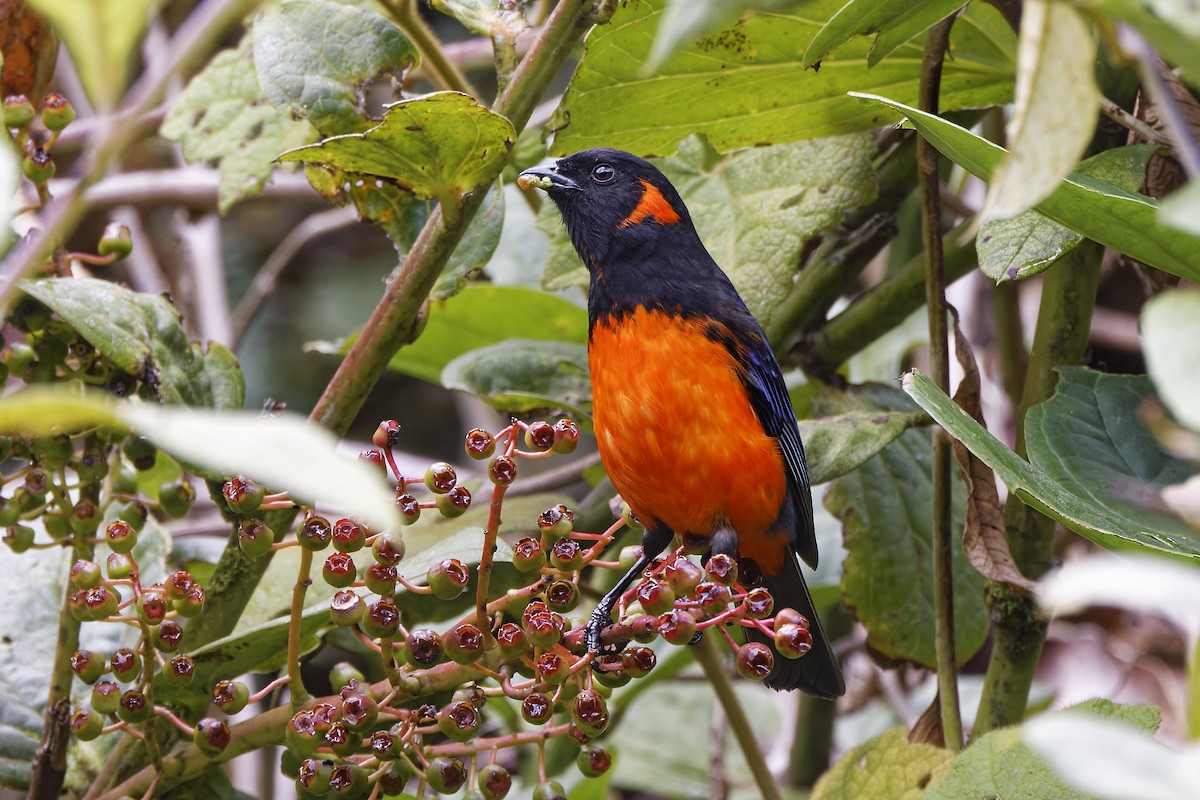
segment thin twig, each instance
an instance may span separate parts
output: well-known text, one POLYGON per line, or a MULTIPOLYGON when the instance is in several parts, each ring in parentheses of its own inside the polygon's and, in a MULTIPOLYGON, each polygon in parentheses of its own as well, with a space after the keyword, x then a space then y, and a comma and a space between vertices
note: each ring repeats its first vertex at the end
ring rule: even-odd
MULTIPOLYGON (((937 428, 933 434, 933 463, 932 472, 933 510, 932 515, 934 591, 937 675, 941 701, 941 721, 948 749, 961 750, 963 737, 957 685, 954 627, 954 592, 952 566, 953 538, 951 527, 951 451, 949 438, 945 431, 937 428)), ((926 298, 929 326, 931 373, 937 385, 949 394, 949 355, 945 268, 943 259, 941 209, 936 149, 921 136, 916 144, 922 215, 922 232, 928 263, 926 298)), ((955 18, 951 16, 931 28, 926 34, 920 81, 920 108, 937 115, 941 73, 950 31, 955 18)))
POLYGON ((1126 111, 1113 101, 1101 95, 1100 102, 1101 111, 1112 120, 1136 134, 1141 138, 1149 142, 1163 145, 1168 147, 1172 146, 1172 141, 1150 125, 1126 111))

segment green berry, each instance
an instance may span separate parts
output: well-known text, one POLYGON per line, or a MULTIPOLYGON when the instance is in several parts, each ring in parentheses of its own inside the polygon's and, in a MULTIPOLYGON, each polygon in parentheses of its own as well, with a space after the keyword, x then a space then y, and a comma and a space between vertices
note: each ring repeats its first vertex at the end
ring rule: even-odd
POLYGON ((140 436, 133 436, 124 444, 123 453, 126 459, 139 471, 146 471, 154 467, 157 457, 157 448, 150 440, 140 436))
POLYGON ((376 562, 390 566, 396 566, 401 562, 405 554, 405 541, 398 533, 385 532, 377 536, 372 543, 372 554, 376 562))
POLYGON ((458 791, 466 782, 468 776, 466 768, 462 760, 457 758, 439 756, 431 760, 426 768, 426 777, 427 785, 434 791, 440 794, 452 794, 458 791))
POLYGON ((98 714, 111 715, 117 712, 122 691, 116 682, 106 681, 97 681, 92 687, 91 696, 91 706, 98 714))
POLYGON ((571 581, 559 579, 554 581, 545 589, 545 601, 551 610, 560 614, 572 612, 578 604, 580 595, 577 585, 571 581))
POLYGON ((360 684, 353 684, 342 689, 341 721, 352 731, 361 732, 370 729, 376 722, 378 718, 378 707, 376 701, 368 694, 363 691, 352 691, 352 689, 360 688, 360 684))
POLYGON ((344 588, 350 586, 357 578, 357 568, 352 557, 348 553, 334 552, 328 556, 322 569, 322 577, 327 585, 337 588, 344 588))
POLYGON ((528 654, 531 647, 528 637, 523 629, 517 624, 510 622, 502 625, 496 632, 496 638, 500 648, 503 659, 509 661, 522 658, 528 654))
POLYGON ((728 586, 736 583, 738 576, 737 560, 728 554, 720 553, 711 556, 705 565, 705 570, 709 581, 728 586))
POLYGON ((336 755, 343 757, 351 755, 358 751, 363 741, 362 735, 350 729, 341 719, 330 725, 325 732, 325 740, 331 751, 336 755))
POLYGON ((552 448, 557 454, 569 454, 576 449, 580 436, 580 432, 577 424, 571 420, 563 418, 553 425, 554 439, 552 448))
POLYGON ((503 767, 497 764, 491 764, 481 768, 477 775, 477 785, 480 792, 486 800, 504 800, 512 786, 512 778, 509 772, 503 767))
POLYGON ((549 551, 549 560, 552 566, 563 571, 572 571, 580 569, 583 563, 584 553, 578 541, 568 538, 562 538, 554 542, 549 551))
POLYGON ((126 225, 119 223, 109 223, 104 230, 98 244, 97 253, 101 256, 115 255, 115 260, 122 260, 132 252, 133 246, 130 230, 126 225))
POLYGON ((457 484, 457 476, 453 467, 445 462, 435 462, 429 466, 424 476, 424 483, 431 493, 443 494, 449 491, 457 484))
POLYGON ((410 525, 419 520, 422 509, 419 500, 413 495, 409 493, 404 493, 396 496, 395 504, 400 513, 400 520, 403 525, 410 525))
POLYGON ((187 478, 165 483, 159 488, 159 504, 163 512, 172 518, 179 519, 187 515, 196 499, 196 491, 187 478))
POLYGON ((427 582, 434 595, 443 600, 453 600, 462 594, 466 589, 470 580, 470 571, 457 559, 444 559, 431 566, 427 572, 427 582))
POLYGON ((76 650, 70 658, 71 669, 82 682, 93 685, 104 673, 107 665, 101 654, 86 650, 76 650))
POLYGON ((344 553, 356 552, 365 546, 367 535, 366 529, 356 521, 348 518, 341 518, 334 523, 332 531, 332 542, 335 549, 344 553))
POLYGON ((363 767, 356 764, 349 763, 335 766, 331 771, 330 777, 331 797, 348 798, 356 798, 365 797, 370 786, 368 773, 363 767))
POLYGON ((22 172, 27 178, 35 183, 44 183, 53 178, 56 172, 56 165, 52 157, 41 148, 37 148, 31 153, 25 156, 22 162, 22 172))
POLYGON ((479 710, 472 703, 457 701, 449 704, 439 711, 436 718, 439 730, 449 738, 457 742, 466 742, 475 736, 483 720, 479 710))
MULTIPOLYGON (((31 548, 35 540, 35 532, 31 526, 20 524, 11 524, 6 527, 3 540, 14 553, 23 553, 31 548)), ((10 502, 9 506, 15 507, 15 503, 10 502)))
POLYGON ((123 553, 110 553, 106 558, 106 574, 110 580, 122 580, 130 578, 137 571, 137 565, 131 555, 123 553))
POLYGON ((163 622, 169 609, 164 594, 160 591, 143 590, 136 603, 138 616, 141 621, 150 626, 157 626, 163 622))
POLYGON ((256 558, 263 555, 270 551, 275 541, 274 531, 261 520, 251 518, 242 521, 239 526, 238 535, 239 546, 245 555, 256 558))
POLYGON ((470 506, 472 497, 469 490, 463 486, 454 486, 444 494, 435 495, 435 502, 438 510, 445 518, 455 518, 461 516, 470 506))
POLYGON ((330 791, 330 777, 335 762, 328 760, 310 758, 304 760, 295 772, 297 788, 307 792, 313 796, 326 796, 330 791))
POLYGON ((69 727, 72 734, 81 741, 90 741, 98 737, 102 732, 104 725, 104 718, 93 709, 79 708, 73 712, 69 719, 69 727))
POLYGON ((608 751, 600 747, 590 745, 582 748, 576 759, 576 766, 584 776, 588 778, 600 777, 612 767, 612 756, 608 751))
POLYGON ((285 743, 288 749, 303 757, 313 756, 324 743, 324 733, 317 730, 317 721, 312 711, 308 710, 301 710, 292 716, 285 725, 285 743))
POLYGON ((544 536, 553 539, 557 539, 568 536, 572 531, 575 518, 574 512, 561 503, 542 512, 539 516, 537 522, 539 528, 544 536))
POLYGON ((244 709, 249 700, 249 689, 243 682, 234 680, 220 680, 214 686, 212 692, 212 700, 214 705, 223 713, 229 716, 235 715, 244 709))
POLYGON ((189 656, 181 654, 173 657, 162 667, 162 679, 168 687, 181 688, 190 684, 195 676, 195 663, 189 656))
POLYGON ((494 437, 488 432, 479 428, 467 432, 465 439, 465 448, 468 455, 475 460, 482 460, 490 457, 494 454, 496 446, 494 437))
POLYGON ((122 683, 128 683, 136 679, 141 674, 141 661, 138 655, 130 648, 120 648, 114 652, 110 660, 111 673, 116 680, 122 683))
POLYGON ((67 99, 58 93, 50 93, 44 98, 41 111, 41 120, 46 129, 55 132, 60 132, 75 119, 76 113, 73 107, 67 99))
POLYGON ((443 638, 443 643, 448 657, 456 663, 463 664, 473 663, 481 658, 484 652, 484 637, 479 628, 470 623, 464 622, 456 625, 447 632, 443 638))
POLYGON ((215 757, 225 750, 233 737, 227 723, 224 720, 208 717, 199 720, 196 724, 193 736, 193 742, 204 755, 215 757))
POLYGON ((537 658, 534 664, 535 673, 539 679, 544 681, 550 685, 555 686, 564 683, 570 674, 570 664, 567 659, 555 652, 546 652, 537 658))
POLYGON ((98 564, 84 559, 79 559, 72 566, 69 572, 70 582, 80 589, 88 589, 100 585, 102 578, 101 570, 98 564))
POLYGON ((162 622, 155 631, 152 642, 155 648, 161 652, 173 652, 178 649, 183 639, 184 632, 182 626, 174 620, 168 619, 162 622))
POLYGON ((114 553, 130 553, 137 544, 137 532, 127 521, 120 519, 116 519, 105 529, 105 542, 114 553))
POLYGON ((252 513, 260 507, 266 494, 265 488, 242 475, 235 475, 225 482, 222 487, 222 494, 227 504, 234 513, 243 515, 252 513))
POLYGON ((36 116, 36 111, 27 97, 22 94, 6 96, 3 101, 3 125, 8 128, 21 129, 29 125, 36 116))
POLYGON ((191 618, 199 615, 203 610, 206 600, 206 593, 203 587, 197 584, 190 589, 181 599, 175 600, 172 604, 175 611, 181 616, 187 618, 191 618))
POLYGON ((372 638, 391 637, 397 632, 400 620, 400 613, 393 600, 389 597, 383 597, 378 601, 371 604, 364 611, 359 626, 366 635, 372 638))
POLYGON ((313 551, 321 551, 330 544, 332 537, 332 526, 326 518, 314 515, 304 520, 297 532, 297 539, 303 548, 313 551))
POLYGON ((532 793, 531 800, 567 800, 567 795, 560 782, 551 780, 537 785, 532 793))
POLYGON ((152 713, 152 709, 144 694, 140 691, 131 689, 124 692, 119 699, 117 711, 117 717, 128 724, 139 724, 146 721, 152 713))
POLYGON ((330 620, 334 625, 350 626, 359 624, 363 619, 366 606, 364 602, 357 593, 349 589, 344 589, 335 593, 330 602, 330 620))
POLYGON ((364 572, 364 583, 368 591, 382 595, 389 595, 394 594, 398 577, 397 568, 376 562, 372 562, 364 572))
POLYGON ((526 537, 517 541, 514 547, 513 565, 521 573, 531 573, 539 571, 547 562, 546 553, 537 539, 530 537, 526 537))

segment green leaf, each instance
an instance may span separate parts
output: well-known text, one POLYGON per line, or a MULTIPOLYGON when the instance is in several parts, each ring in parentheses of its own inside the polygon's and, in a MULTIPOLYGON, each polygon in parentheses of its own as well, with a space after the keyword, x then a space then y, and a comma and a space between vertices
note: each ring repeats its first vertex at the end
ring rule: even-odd
POLYGON ((996 472, 997 476, 1026 503, 1088 539, 1107 548, 1117 550, 1146 549, 1175 556, 1200 557, 1200 542, 1193 532, 1180 531, 1178 520, 1168 529, 1146 525, 1150 516, 1141 514, 1131 523, 1120 511, 1110 508, 1106 497, 1100 503, 1076 493, 1052 479, 1042 470, 1023 460, 976 422, 920 372, 912 371, 903 377, 903 389, 944 428, 996 472))
POLYGON ((924 794, 924 787, 947 772, 955 755, 946 749, 927 744, 908 743, 904 728, 893 728, 846 752, 829 771, 824 774, 814 788, 811 800, 856 800, 860 798, 888 798, 892 800, 921 800, 924 794))
POLYGON ((499 242, 505 215, 504 194, 502 184, 498 181, 489 189, 482 206, 471 221, 451 255, 431 293, 431 298, 436 301, 443 301, 457 294, 467 287, 469 280, 486 266, 499 242))
MULTIPOLYGON (((1064 255, 1077 247, 1085 239, 1082 235, 1048 218, 1037 210, 1029 209, 1010 218, 986 220, 982 226, 976 240, 981 270, 996 282, 1023 279, 1042 272, 1064 255)), ((1156 145, 1143 144, 1126 146, 1104 151, 1080 163, 1076 169, 1077 174, 1088 175, 1106 181, 1130 192, 1137 192, 1144 183, 1147 162, 1156 149, 1156 145)))
POLYGON ((233 411, 242 409, 245 399, 245 377, 235 356, 223 345, 218 342, 209 342, 207 349, 202 351, 194 343, 193 348, 200 363, 200 370, 207 379, 211 394, 213 409, 221 411, 233 411))
POLYGON ((218 375, 209 374, 204 355, 197 352, 188 340, 177 311, 165 297, 138 293, 104 280, 84 278, 26 280, 20 284, 22 290, 47 306, 117 367, 130 375, 157 383, 159 397, 165 402, 199 406, 214 406, 218 393, 222 402, 233 401, 235 393, 230 372, 237 365, 226 359, 218 375), (214 388, 213 377, 220 379, 214 388))
POLYGON ((126 87, 134 51, 159 0, 29 0, 29 5, 51 23, 69 51, 78 77, 92 103, 104 112, 113 110, 126 87))
POLYGON ((253 28, 254 61, 259 82, 267 98, 277 108, 299 118, 307 119, 325 136, 363 131, 372 124, 366 113, 365 85, 386 74, 400 81, 418 59, 416 48, 392 22, 370 11, 325 0, 290 0, 267 8, 256 18, 253 28))
POLYGON ((1095 36, 1078 11, 1065 4, 1048 0, 1028 0, 1022 7, 1014 110, 1007 126, 1007 140, 1010 150, 995 170, 981 214, 986 219, 1012 217, 1046 198, 1075 167, 1093 136, 1101 97, 1093 76, 1097 47, 1095 36))
MULTIPOLYGON (((417 341, 400 349, 389 362, 389 369, 436 383, 440 382, 443 369, 453 360, 472 351, 501 342, 510 337, 585 344, 587 336, 587 312, 578 306, 544 292, 522 288, 487 285, 473 285, 443 303, 433 303, 428 321, 417 341), (503 319, 503 324, 497 324, 498 317, 503 319)), ((354 337, 343 343, 317 342, 308 344, 305 349, 330 354, 345 355, 354 337)))
POLYGON ((878 34, 869 55, 869 63, 872 67, 902 44, 959 9, 964 3, 960 0, 850 0, 829 19, 809 43, 801 59, 808 66, 820 61, 855 37, 878 34))
POLYGON ((497 344, 472 351, 455 359, 443 371, 441 379, 445 387, 476 395, 501 412, 522 414, 547 409, 566 410, 590 426, 591 396, 586 347, 580 344, 519 339, 509 339, 497 344))
POLYGON ((1148 372, 1161 399, 1178 422, 1200 433, 1200 405, 1195 401, 1200 395, 1200 350, 1194 344, 1200 341, 1200 289, 1192 288, 1164 292, 1149 300, 1142 310, 1141 325, 1143 346, 1148 372))
POLYGON ((253 63, 251 36, 245 36, 238 48, 219 52, 204 70, 193 78, 173 104, 160 130, 161 136, 180 142, 188 162, 212 162, 218 167, 218 208, 224 214, 237 201, 259 193, 275 168, 274 159, 280 152, 313 141, 317 133, 308 122, 291 120, 268 102, 259 86, 253 63))
POLYGON ((1179 68, 1182 77, 1196 88, 1200 88, 1200 13, 1193 4, 1171 0, 1074 0, 1075 4, 1086 11, 1129 23, 1140 32, 1169 63, 1179 68))
MULTIPOLYGON (((921 51, 919 44, 902 45, 888 61, 867 69, 867 41, 850 41, 817 72, 805 69, 800 54, 829 18, 844 4, 843 0, 814 0, 792 13, 759 13, 675 52, 649 78, 642 73, 664 14, 665 0, 643 0, 619 6, 609 25, 592 31, 586 42, 584 56, 560 106, 570 124, 556 132, 553 152, 565 153, 596 146, 618 147, 642 154, 671 154, 680 140, 696 132, 705 135, 717 150, 817 138, 873 129, 897 117, 855 104, 845 93, 874 87, 916 102, 921 51)), ((956 24, 950 41, 955 57, 947 62, 942 77, 942 108, 988 107, 1011 99, 1015 37, 997 12, 985 4, 974 3, 956 24)))
MULTIPOLYGON (((1193 280, 1200 280, 1200 238, 1161 224, 1158 219, 1158 206, 1153 198, 1125 190, 1109 182, 1073 172, 1058 188, 1035 207, 1046 216, 1100 243, 1169 273, 1193 280)), ((1003 148, 941 118, 879 96, 854 93, 857 97, 893 108, 907 115, 908 121, 946 156, 980 179, 988 180, 1005 152, 1003 148)))
POLYGON ((1056 392, 1047 400, 1029 409, 1025 423, 1026 445, 1031 465, 1087 503, 1102 508, 1127 529, 1149 533, 1161 532, 1172 539, 1192 538, 1194 546, 1200 546, 1200 537, 1184 522, 1152 507, 1156 505, 1162 488, 1182 482, 1197 472, 1196 465, 1167 454, 1138 418, 1138 408, 1152 393, 1151 382, 1144 376, 1109 375, 1078 367, 1060 367, 1056 392))
MULTIPOLYGON (((840 220, 845 211, 873 200, 876 194, 871 161, 875 148, 868 135, 858 134, 744 150, 721 157, 701 137, 690 137, 680 143, 678 156, 654 161, 681 194, 709 252, 727 274, 763 327, 770 331, 776 310, 792 291, 797 268, 811 239, 840 220)), ((548 289, 587 283, 586 272, 553 209, 544 210, 538 226, 551 231, 551 253, 545 274, 548 289)))
POLYGON ((508 146, 515 140, 515 131, 509 121, 479 105, 467 95, 455 92, 439 92, 389 106, 381 123, 364 133, 336 136, 315 144, 295 149, 280 156, 280 160, 323 164, 350 172, 367 174, 391 180, 421 198, 434 198, 442 202, 445 214, 456 208, 462 195, 485 186, 497 177, 505 164, 508 146))
MULTIPOLYGON (((1091 795, 1086 795, 1065 785, 1022 739, 1022 728, 1004 728, 989 732, 971 743, 954 761, 951 770, 929 787, 924 796, 925 800, 960 800, 964 798, 1002 797, 1006 800, 1092 800, 1091 795)), ((1075 719, 1093 717, 1114 719, 1142 725, 1155 715, 1144 706, 1121 707, 1106 700, 1098 700, 1043 715, 1037 719, 1075 719)), ((1115 757, 1115 753, 1105 753, 1109 757, 1115 757)))
POLYGON ((907 429, 925 424, 928 418, 922 413, 871 411, 858 411, 831 417, 798 421, 808 460, 809 474, 812 485, 818 485, 845 475, 878 453, 907 429))
POLYGON ((643 76, 656 72, 665 60, 684 44, 727 27, 747 13, 755 10, 780 11, 800 5, 803 0, 666 0, 662 21, 659 25, 649 59, 643 66, 643 76))

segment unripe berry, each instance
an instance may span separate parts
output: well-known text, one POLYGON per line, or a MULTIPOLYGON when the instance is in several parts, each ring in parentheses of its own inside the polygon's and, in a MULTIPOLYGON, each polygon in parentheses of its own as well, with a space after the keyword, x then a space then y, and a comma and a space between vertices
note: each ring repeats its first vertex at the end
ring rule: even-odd
POLYGON ((528 654, 530 650, 530 643, 524 630, 517 624, 509 622, 502 625, 496 632, 496 638, 501 650, 501 655, 504 660, 509 661, 521 658, 528 654))
POLYGON ((195 501, 196 497, 195 489, 187 479, 181 479, 177 481, 168 482, 162 485, 159 490, 159 499, 160 507, 164 513, 173 518, 178 519, 187 515, 195 501))
POLYGON ((461 595, 466 589, 470 580, 470 572, 458 559, 443 559, 429 568, 427 572, 427 582, 434 595, 443 600, 452 600, 461 595))
POLYGON ((578 604, 580 595, 576 584, 567 580, 555 580, 547 588, 545 592, 545 600, 549 608, 558 613, 570 613, 578 604))
POLYGON ((165 619, 168 609, 163 592, 144 590, 136 602, 138 616, 141 621, 152 627, 161 624, 165 619))
POLYGON ((365 546, 367 533, 361 524, 354 520, 347 518, 341 518, 334 523, 332 531, 332 541, 334 548, 340 552, 347 553, 357 552, 365 546))
POLYGON ((530 643, 540 649, 547 649, 560 642, 565 628, 565 621, 562 616, 556 613, 547 611, 529 616, 524 623, 524 629, 530 643))
POLYGON ((771 650, 764 644, 757 642, 751 642, 744 645, 739 649, 735 662, 738 672, 744 677, 751 680, 760 681, 765 679, 770 675, 774 660, 771 650))
POLYGON ((477 732, 482 722, 482 717, 478 709, 468 702, 458 701, 447 704, 437 715, 437 722, 439 730, 450 739, 459 742, 465 742, 471 739, 477 732))
POLYGON ((570 674, 570 664, 567 659, 554 652, 546 652, 537 658, 534 664, 535 673, 538 678, 553 686, 559 685, 566 681, 570 674))
POLYGON ((98 530, 101 519, 101 513, 91 501, 82 500, 73 507, 68 519, 72 531, 77 534, 89 537, 93 536, 98 530))
POLYGON ((349 756, 357 752, 362 744, 363 738, 361 734, 349 728, 342 719, 330 724, 324 735, 326 743, 334 754, 343 757, 349 756))
POLYGON ((196 584, 180 599, 173 601, 173 609, 182 617, 191 618, 199 615, 203 610, 206 600, 206 592, 202 586, 196 584))
POLYGON ((368 748, 373 756, 381 760, 388 760, 396 754, 396 739, 387 731, 379 730, 372 733, 368 741, 368 748))
POLYGON ((105 530, 105 540, 111 550, 117 553, 130 553, 137 543, 137 533, 129 523, 121 519, 116 519, 105 530))
POLYGON ((520 573, 531 573, 540 570, 547 562, 547 556, 539 541, 531 537, 524 537, 515 543, 514 548, 513 565, 520 573))
POLYGON ((444 653, 444 645, 441 636, 430 629, 417 629, 410 632, 406 639, 404 651, 406 659, 411 666, 418 668, 426 668, 434 666, 442 660, 444 653))
POLYGON ((360 453, 358 457, 359 461, 366 464, 379 473, 380 477, 387 477, 388 466, 385 457, 381 451, 377 449, 369 449, 360 453))
POLYGON ((20 516, 21 511, 19 503, 13 498, 6 498, 0 497, 0 527, 6 528, 16 523, 20 516))
POLYGON ((97 563, 83 559, 79 559, 72 566, 70 570, 70 582, 80 589, 86 589, 98 586, 102 579, 101 569, 97 563))
MULTIPOLYGON (((36 534, 31 526, 20 524, 11 524, 5 529, 4 541, 13 552, 19 554, 25 552, 31 548, 34 543, 36 534)), ((9 503, 15 510, 15 503, 9 503)))
POLYGON ((396 495, 395 504, 397 509, 400 513, 401 524, 410 525, 419 520, 422 509, 419 501, 414 495, 407 493, 396 495))
POLYGON ((809 652, 812 646, 812 635, 808 629, 794 624, 785 624, 781 626, 776 622, 774 641, 776 649, 781 656, 791 659, 799 658, 809 652))
POLYGON ((406 762, 398 759, 390 762, 387 770, 377 779, 384 795, 390 797, 399 795, 403 793, 407 784, 412 776, 411 769, 406 762))
POLYGON ((130 554, 120 553, 110 553, 106 558, 106 574, 110 580, 121 580, 129 578, 136 570, 136 563, 133 559, 130 554))
POLYGON ((326 796, 330 791, 330 777, 334 765, 334 761, 313 758, 303 759, 300 766, 295 772, 296 789, 304 791, 314 796, 326 796))
POLYGON ((239 527, 238 534, 239 546, 246 555, 252 557, 259 557, 270 551, 275 541, 275 532, 261 520, 251 518, 242 521, 239 527))
POLYGON ((553 425, 554 439, 552 447, 556 453, 565 454, 571 453, 576 449, 580 436, 580 432, 577 424, 571 420, 563 418, 553 425))
POLYGON ((336 625, 349 626, 359 624, 363 618, 366 607, 365 603, 357 593, 352 590, 345 589, 335 593, 330 602, 330 618, 332 623, 336 625))
POLYGON ((76 113, 73 107, 67 99, 58 93, 50 93, 44 98, 41 111, 41 120, 46 129, 53 132, 60 132, 75 119, 76 113))
POLYGON ((710 581, 728 586, 736 582, 738 577, 738 568, 736 559, 727 554, 719 553, 711 556, 705 566, 706 575, 710 581))
POLYGON ((184 687, 191 683, 195 676, 195 663, 189 656, 180 654, 175 656, 164 665, 162 671, 163 680, 166 685, 172 687, 184 687))
POLYGON ((33 152, 25 156, 22 162, 22 170, 25 177, 36 183, 43 183, 53 178, 56 172, 56 165, 52 157, 40 148, 36 148, 33 152))
POLYGON ((330 775, 331 797, 354 798, 364 797, 369 787, 369 775, 361 765, 350 763, 343 763, 332 768, 330 775))
POLYGON ((360 629, 368 636, 372 638, 391 637, 397 632, 400 620, 400 613, 393 600, 389 597, 384 597, 366 607, 359 625, 360 629))
POLYGON ((314 515, 304 520, 297 532, 297 540, 304 548, 313 551, 321 551, 330 544, 332 537, 332 526, 326 518, 314 515))
POLYGON ((656 653, 648 647, 630 647, 621 653, 624 671, 633 678, 641 678, 648 674, 656 665, 656 653))
POLYGON ((470 491, 464 486, 458 485, 451 488, 444 494, 436 495, 435 502, 438 510, 445 518, 456 518, 462 515, 470 506, 472 498, 470 491))
POLYGON ((91 741, 100 735, 104 726, 104 720, 102 716, 92 709, 80 708, 73 712, 69 719, 69 727, 72 734, 81 741, 91 741))
POLYGON ((144 694, 140 691, 131 689, 124 692, 120 697, 117 710, 117 717, 128 724, 139 724, 147 720, 152 713, 152 709, 144 694))
POLYGON ((549 450, 553 446, 555 439, 554 429, 548 422, 538 421, 529 425, 524 434, 524 440, 527 447, 532 450, 543 451, 549 450))
POLYGON ((104 673, 106 665, 105 661, 100 654, 86 650, 76 650, 70 659, 71 669, 80 680, 88 684, 94 684, 104 673))
POLYGON ((480 792, 486 800, 504 800, 512 786, 512 777, 505 768, 497 764, 491 764, 481 768, 477 775, 477 785, 480 792))
POLYGON ((187 594, 196 584, 190 573, 185 570, 180 570, 166 577, 163 582, 163 587, 167 598, 173 602, 184 598, 187 594))
POLYGON ((749 591, 743 601, 743 605, 747 617, 758 620, 766 619, 770 617, 774 609, 774 600, 769 591, 760 586, 749 591))
POLYGON ((575 515, 573 511, 561 503, 545 510, 539 515, 537 523, 543 535, 550 538, 555 539, 567 536, 572 532, 575 515))
POLYGON ((467 433, 465 439, 465 448, 468 455, 475 460, 480 460, 491 457, 495 451, 495 441, 490 433, 482 429, 476 428, 467 433))
POLYGON ((98 243, 97 250, 98 255, 103 256, 115 255, 114 260, 118 261, 125 258, 132 252, 133 246, 130 230, 126 225, 119 223, 110 223, 106 226, 98 243))
POLYGON ((488 469, 489 478, 497 486, 508 486, 515 480, 517 473, 517 466, 514 459, 505 455, 500 455, 495 457, 489 462, 488 469))
POLYGON ((696 632, 696 619, 684 609, 674 609, 660 616, 659 621, 659 633, 669 643, 677 645, 685 645, 691 642, 696 632))
POLYGON ((484 654, 484 637, 479 628, 470 623, 462 622, 450 629, 443 638, 443 642, 446 653, 451 660, 460 664, 468 664, 476 661, 484 654))
POLYGON ((135 436, 128 439, 123 448, 123 453, 126 459, 139 471, 147 471, 155 466, 157 455, 157 447, 145 437, 135 436))
POLYGON ((155 632, 153 642, 155 648, 162 652, 173 652, 179 648, 183 638, 183 628, 178 622, 168 619, 158 626, 155 632))
POLYGON ((783 608, 778 611, 775 616, 774 625, 776 629, 784 625, 792 624, 807 629, 809 628, 809 622, 806 617, 794 609, 790 608, 783 608))
POLYGON ((423 479, 426 487, 435 494, 445 494, 457 484, 457 476, 453 467, 445 462, 435 462, 428 467, 423 479))
POLYGON ((707 582, 703 582, 696 587, 694 594, 695 599, 703 611, 710 616, 715 616, 726 610, 732 598, 732 592, 728 585, 707 582))
POLYGON ((383 420, 378 426, 372 436, 372 443, 381 450, 397 447, 399 445, 400 431, 400 424, 395 420, 383 420))
POLYGON ((91 695, 91 703, 93 710, 100 714, 109 715, 117 712, 122 691, 116 682, 109 681, 98 681, 93 685, 91 695))
POLYGON ((222 485, 222 494, 230 509, 236 513, 244 515, 252 513, 257 510, 261 505, 266 493, 265 488, 242 475, 234 475, 222 485))
POLYGON ((572 571, 580 569, 583 563, 584 553, 578 541, 568 538, 562 538, 554 542, 549 551, 549 560, 552 566, 563 571, 572 571))
POLYGON ((82 599, 88 619, 97 620, 104 619, 116 613, 119 602, 119 597, 115 591, 105 586, 100 586, 84 591, 82 599))
POLYGON ((36 111, 27 97, 22 94, 6 96, 3 101, 3 122, 5 127, 19 129, 24 128, 31 123, 36 115, 36 111))
POLYGON ((397 566, 402 560, 405 553, 405 544, 403 538, 397 533, 385 532, 377 536, 372 543, 372 555, 377 562, 390 566, 397 566))
POLYGON ((605 731, 609 722, 609 716, 604 698, 596 690, 586 689, 579 692, 571 702, 571 714, 572 720, 582 731, 591 736, 597 736, 605 731))
POLYGON ((223 752, 230 742, 232 737, 227 723, 223 720, 212 718, 203 718, 196 723, 192 741, 202 753, 208 756, 213 757, 223 752))
POLYGON ((249 688, 242 681, 228 680, 220 680, 214 686, 212 692, 212 701, 221 712, 230 716, 237 714, 245 708, 249 699, 249 688))
POLYGON ((333 552, 326 560, 322 569, 322 578, 329 585, 336 588, 346 588, 357 579, 357 568, 350 554, 339 552, 333 552))
POLYGON ((139 676, 141 669, 141 661, 137 654, 129 648, 120 648, 114 652, 110 660, 111 673, 115 679, 122 683, 128 683, 134 680, 139 676))
POLYGON ((313 712, 308 710, 302 710, 293 715, 285 725, 285 744, 290 750, 303 757, 313 756, 324 742, 324 733, 318 730, 313 712))
POLYGON ((452 794, 456 792, 465 784, 468 777, 466 767, 461 759, 441 756, 431 760, 426 768, 426 778, 429 788, 440 794, 452 794))
POLYGON ((536 692, 527 696, 522 703, 522 717, 531 724, 540 725, 548 721, 553 716, 553 702, 544 694, 536 692))
POLYGON ((612 758, 610 753, 601 747, 589 745, 582 748, 576 759, 576 766, 584 776, 588 778, 600 777, 612 767, 612 758))
POLYGON ((567 795, 561 783, 557 781, 551 780, 539 784, 534 790, 531 796, 531 800, 567 800, 567 795))

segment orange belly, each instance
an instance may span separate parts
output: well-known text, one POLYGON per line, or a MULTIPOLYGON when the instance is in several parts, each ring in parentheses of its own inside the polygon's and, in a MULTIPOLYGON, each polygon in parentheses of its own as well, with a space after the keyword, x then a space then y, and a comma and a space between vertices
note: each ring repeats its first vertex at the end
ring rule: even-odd
POLYGON ((656 521, 679 533, 710 537, 715 530, 727 526, 738 533, 741 555, 753 557, 768 574, 782 557, 790 532, 774 530, 787 489, 783 459, 775 439, 764 433, 740 378, 733 355, 721 344, 705 336, 706 324, 639 307, 614 325, 611 320, 598 321, 592 331, 589 352, 595 429, 599 451, 612 483, 643 522, 656 521))

